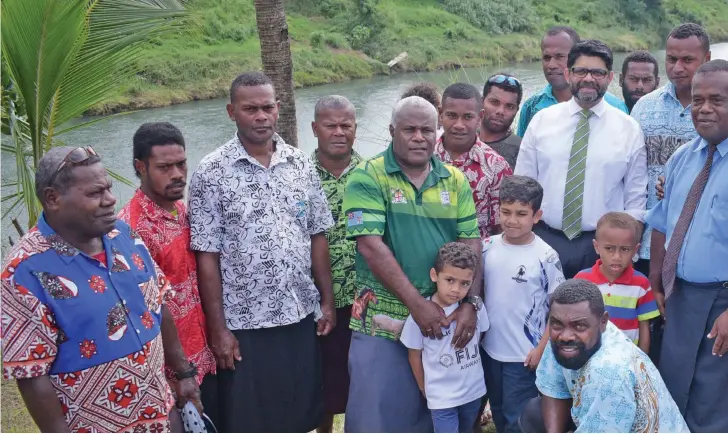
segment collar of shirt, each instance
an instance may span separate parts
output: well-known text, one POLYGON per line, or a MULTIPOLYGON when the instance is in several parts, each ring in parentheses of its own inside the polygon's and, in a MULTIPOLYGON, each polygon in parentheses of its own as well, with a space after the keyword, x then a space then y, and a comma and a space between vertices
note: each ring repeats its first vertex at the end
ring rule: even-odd
POLYGON ((544 98, 553 102, 553 104, 557 104, 558 100, 554 97, 552 87, 550 84, 547 84, 540 92, 538 95, 544 98))
MULTIPOLYGON (((572 97, 567 103, 568 112, 570 116, 573 116, 584 110, 575 100, 576 99, 572 97)), ((590 109, 594 115, 601 119, 606 109, 606 103, 603 97, 595 106, 590 109)))
POLYGON ((600 267, 603 262, 601 259, 598 259, 596 263, 592 268, 592 272, 597 281, 593 282, 598 285, 603 284, 614 284, 631 285, 633 280, 634 274, 634 270, 631 264, 614 282, 610 282, 608 278, 602 273, 600 267))
MULTIPOLYGON (((274 134, 272 139, 275 147, 275 150, 271 158, 269 168, 288 160, 294 158, 294 153, 292 147, 286 143, 276 132, 274 134)), ((237 134, 237 132, 230 144, 230 154, 234 162, 245 161, 255 165, 262 166, 259 162, 246 151, 237 134)))
MULTIPOLYGON (((393 149, 393 143, 390 144, 384 154, 384 164, 387 175, 402 171, 401 167, 397 161, 393 149)), ((430 157, 431 173, 438 177, 440 179, 450 177, 450 172, 444 167, 443 163, 438 160, 434 154, 430 157)))
MULTIPOLYGON (((468 152, 460 156, 456 162, 461 163, 465 166, 468 166, 474 163, 481 165, 487 164, 486 153, 494 151, 486 143, 482 141, 476 136, 476 140, 475 142, 468 152)), ((452 164, 454 161, 444 146, 443 135, 436 143, 434 154, 440 157, 441 161, 445 163, 452 164)))
POLYGON ((164 209, 146 195, 141 189, 138 188, 130 202, 130 204, 138 206, 140 212, 144 214, 149 220, 154 221, 162 219, 176 221, 180 220, 178 217, 183 217, 185 210, 184 206, 181 201, 175 201, 175 210, 178 218, 173 213, 164 209))
MULTIPOLYGON (((716 150, 723 159, 728 151, 728 138, 727 138, 718 144, 716 150)), ((694 152, 700 152, 704 149, 708 147, 708 143, 705 139, 701 138, 699 143, 693 151, 694 152)))
MULTIPOLYGON (((69 264, 79 255, 83 255, 93 260, 96 260, 73 246, 65 240, 50 227, 45 218, 44 213, 41 213, 37 223, 37 227, 39 231, 50 243, 51 248, 56 252, 64 263, 69 264)), ((113 262, 113 256, 111 250, 110 240, 116 237, 120 233, 118 229, 114 228, 109 233, 102 236, 102 241, 107 260, 107 266, 111 269, 110 258, 113 262)))
MULTIPOLYGON (((360 163, 364 160, 356 151, 352 149, 352 153, 350 163, 342 173, 339 178, 341 178, 356 167, 360 163)), ((333 174, 322 165, 318 157, 318 148, 312 154, 312 160, 318 170, 325 173, 329 176, 335 178, 333 174)))

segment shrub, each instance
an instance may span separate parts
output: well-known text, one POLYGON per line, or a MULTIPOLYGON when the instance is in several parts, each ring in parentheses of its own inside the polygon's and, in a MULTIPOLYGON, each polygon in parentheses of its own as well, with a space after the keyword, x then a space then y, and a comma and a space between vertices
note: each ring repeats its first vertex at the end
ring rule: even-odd
POLYGON ((536 29, 535 15, 530 4, 527 0, 511 0, 507 1, 487 0, 444 0, 443 3, 446 10, 467 20, 473 25, 487 33, 498 34, 522 32, 527 33, 536 29))

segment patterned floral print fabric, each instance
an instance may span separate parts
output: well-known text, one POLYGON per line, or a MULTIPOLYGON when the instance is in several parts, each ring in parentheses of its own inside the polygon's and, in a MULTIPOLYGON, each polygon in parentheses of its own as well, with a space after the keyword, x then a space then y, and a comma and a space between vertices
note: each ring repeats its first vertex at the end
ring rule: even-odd
POLYGON ((134 196, 119 214, 119 218, 128 224, 142 239, 149 250, 152 257, 165 274, 172 286, 174 296, 169 299, 166 304, 174 319, 182 346, 188 359, 198 367, 197 381, 200 385, 205 375, 216 372, 216 363, 214 356, 207 343, 205 319, 198 288, 195 254, 190 249, 190 230, 186 208, 181 201, 175 202, 176 216, 157 205, 142 190, 137 190, 134 196))
POLYGON ((159 325, 163 298, 168 295, 169 285, 165 276, 152 260, 142 240, 123 222, 117 222, 116 228, 103 237, 105 263, 86 255, 67 243, 51 229, 42 215, 39 221, 10 251, 2 270, 2 319, 3 373, 5 378, 24 379, 48 375, 55 389, 69 427, 73 432, 117 432, 121 431, 160 432, 169 429, 167 416, 174 403, 163 369, 164 357, 159 325))
POLYGON ((490 147, 477 138, 475 143, 469 152, 464 154, 454 161, 444 147, 442 137, 436 142, 435 154, 441 161, 452 165, 463 171, 472 188, 479 228, 482 239, 488 238, 499 221, 499 195, 500 185, 504 177, 514 174, 505 159, 490 147))
POLYGON ((335 225, 326 232, 329 248, 335 303, 335 309, 350 306, 353 302, 355 294, 355 271, 356 241, 346 239, 346 230, 347 218, 342 209, 344 192, 349 175, 356 166, 364 160, 354 151, 349 165, 338 179, 322 166, 315 151, 312 158, 321 181, 335 225))
POLYGON ((312 313, 317 320, 320 316, 320 297, 311 277, 311 236, 324 232, 334 224, 318 174, 310 158, 301 151, 288 145, 277 134, 274 139, 276 145, 268 169, 247 153, 237 136, 204 158, 192 175, 189 192, 189 216, 191 228, 191 246, 193 250, 220 253, 223 293, 223 305, 227 327, 232 330, 274 327, 296 323, 312 313))
POLYGON ((571 414, 577 428, 575 432, 598 433, 612 432, 621 433, 662 432, 690 432, 677 406, 666 387, 657 369, 646 355, 625 335, 610 322, 602 336, 602 346, 580 370, 565 369, 556 361, 550 343, 546 348, 537 370, 537 387, 543 395, 558 399, 573 399, 571 414))

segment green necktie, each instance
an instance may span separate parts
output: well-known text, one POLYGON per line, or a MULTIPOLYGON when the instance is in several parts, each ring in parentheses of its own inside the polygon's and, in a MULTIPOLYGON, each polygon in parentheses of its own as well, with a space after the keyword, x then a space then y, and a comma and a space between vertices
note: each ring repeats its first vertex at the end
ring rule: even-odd
POLYGON ((562 230, 570 241, 581 234, 581 226, 584 186, 589 134, 589 125, 588 120, 592 113, 590 110, 582 110, 575 134, 568 166, 564 196, 564 203, 562 223, 562 230))

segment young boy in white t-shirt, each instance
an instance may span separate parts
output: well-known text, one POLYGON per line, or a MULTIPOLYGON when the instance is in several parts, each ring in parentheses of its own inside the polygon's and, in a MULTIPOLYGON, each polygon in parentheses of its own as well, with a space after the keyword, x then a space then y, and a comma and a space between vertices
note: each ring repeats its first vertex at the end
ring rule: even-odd
MULTIPOLYGON (((477 326, 475 334, 463 349, 458 350, 453 346, 452 337, 457 324, 453 321, 448 327, 442 327, 443 338, 439 340, 424 337, 419 327, 410 315, 407 319, 403 328, 400 340, 409 350, 409 360, 418 386, 427 399, 428 407, 431 411, 435 432, 471 432, 478 415, 482 398, 487 393, 478 344, 482 333, 488 329, 489 323, 486 312, 481 303, 477 313, 477 326)), ((462 243, 450 242, 440 248, 434 267, 430 272, 431 280, 436 283, 437 290, 430 299, 443 309, 445 315, 449 316, 466 296, 472 284, 477 263, 477 254, 468 246, 462 243)))
POLYGON ((518 421, 523 409, 530 399, 538 396, 535 372, 548 340, 548 336, 545 332, 549 307, 548 296, 565 280, 557 252, 531 231, 542 215, 540 208, 543 196, 543 187, 532 178, 521 176, 509 176, 502 181, 499 193, 500 199, 500 224, 504 231, 483 241, 483 254, 485 295, 484 302, 490 318, 491 328, 485 335, 482 345, 486 353, 484 360, 485 375, 492 415, 498 432, 520 432, 518 421))

